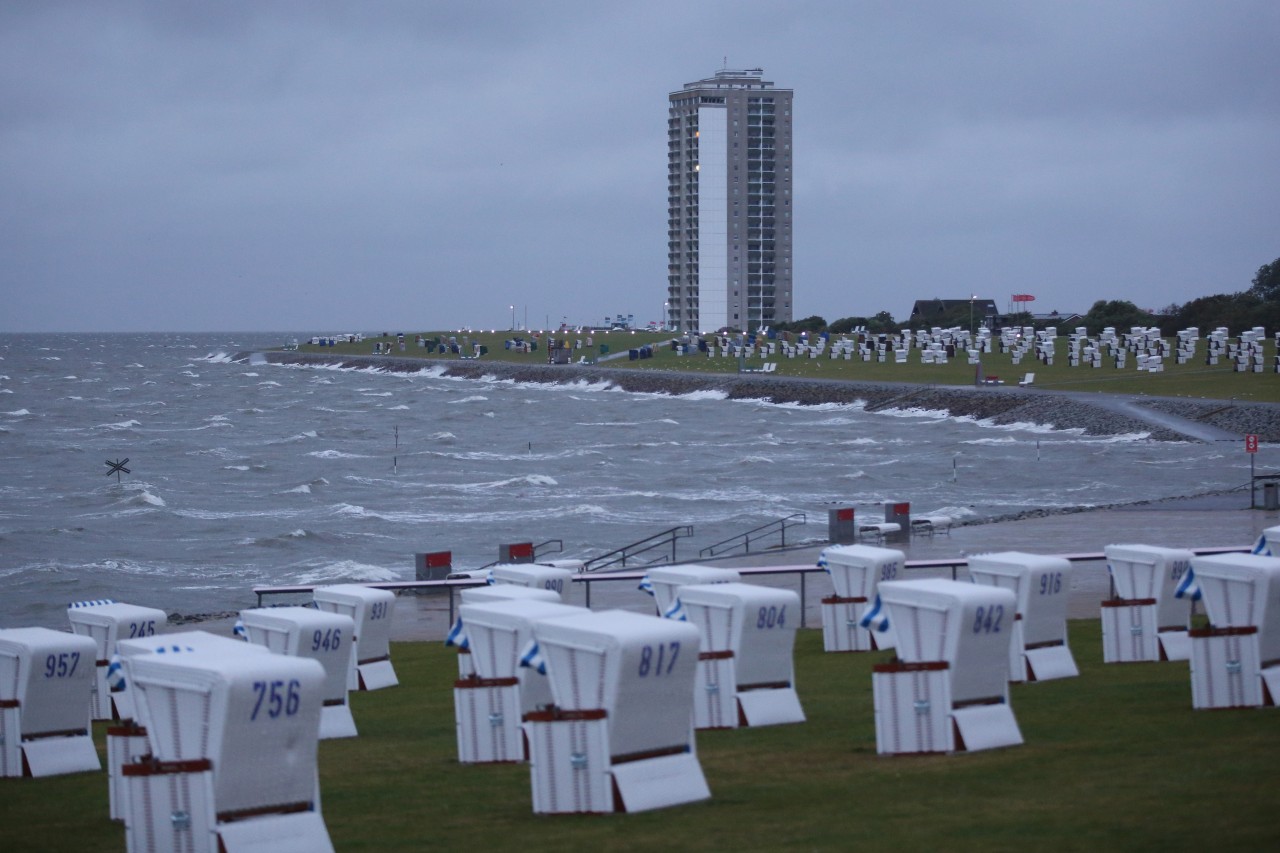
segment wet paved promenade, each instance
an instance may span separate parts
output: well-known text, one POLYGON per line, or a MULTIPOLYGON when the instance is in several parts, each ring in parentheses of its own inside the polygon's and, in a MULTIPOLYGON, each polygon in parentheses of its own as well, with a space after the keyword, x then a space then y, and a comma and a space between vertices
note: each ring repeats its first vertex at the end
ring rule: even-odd
MULTIPOLYGON (((1263 529, 1280 525, 1280 511, 1250 510, 1247 491, 1226 495, 1168 501, 1122 509, 1096 510, 953 528, 949 535, 917 536, 906 543, 885 545, 903 550, 908 560, 963 559, 966 555, 1002 551, 1023 551, 1040 554, 1075 554, 1099 552, 1108 544, 1134 544, 1194 548, 1251 546, 1263 529)), ((395 608, 394 640, 442 640, 449 627, 449 595, 441 593, 426 595, 401 595, 395 608)), ((1100 601, 1109 594, 1109 579, 1104 561, 1074 563, 1069 618, 1098 618, 1100 601)), ((792 588, 804 595, 806 627, 821 628, 819 600, 833 591, 826 573, 815 572, 804 575, 750 575, 749 582, 792 588)), ((652 613, 652 599, 637 590, 634 577, 609 581, 599 574, 591 576, 590 604, 593 609, 616 608, 652 613)), ((815 567, 823 545, 704 561, 708 565, 741 568, 815 567)), ((569 603, 586 604, 586 590, 580 582, 564 595, 569 603)), ((914 577, 951 576, 950 568, 911 573, 914 577)), ((968 578, 962 567, 957 577, 968 578)))

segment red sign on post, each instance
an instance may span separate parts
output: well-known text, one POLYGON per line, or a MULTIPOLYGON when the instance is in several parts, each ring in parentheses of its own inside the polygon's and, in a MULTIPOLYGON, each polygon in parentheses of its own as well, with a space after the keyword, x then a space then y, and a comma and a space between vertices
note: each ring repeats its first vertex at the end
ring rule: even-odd
POLYGON ((1253 454, 1258 452, 1258 436, 1255 434, 1247 434, 1245 437, 1245 449, 1247 453, 1253 454))

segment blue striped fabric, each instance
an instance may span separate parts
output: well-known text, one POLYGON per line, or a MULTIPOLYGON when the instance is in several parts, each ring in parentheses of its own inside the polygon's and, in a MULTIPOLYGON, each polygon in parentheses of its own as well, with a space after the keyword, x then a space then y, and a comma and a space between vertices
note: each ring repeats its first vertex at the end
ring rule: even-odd
POLYGON ((860 618, 859 625, 863 628, 880 632, 886 632, 890 625, 887 613, 883 608, 880 596, 877 594, 873 606, 860 618))
POLYGON ((533 669, 543 675, 547 673, 546 663, 540 651, 540 647, 536 640, 530 640, 525 646, 521 653, 518 666, 533 669))
POLYGON ((113 604, 115 600, 107 599, 102 599, 98 600, 89 600, 69 602, 68 609, 75 609, 96 606, 113 604))
POLYGON ((1195 578, 1195 574, 1193 569, 1189 568, 1186 573, 1179 582, 1175 590, 1175 598, 1187 598, 1193 601, 1200 601, 1202 598, 1202 592, 1195 578))
POLYGON ((688 621, 687 614, 680 599, 677 597, 671 604, 663 614, 664 618, 672 619, 678 621, 688 621))
POLYGON ((461 649, 469 649, 469 638, 465 630, 461 617, 457 617, 446 638, 445 643, 446 646, 455 646, 461 649))
POLYGON ((118 654, 114 654, 111 658, 109 662, 106 675, 106 679, 111 692, 122 692, 125 688, 126 682, 122 667, 122 663, 118 654))
POLYGON ((638 586, 639 590, 651 596, 655 595, 653 584, 649 576, 645 575, 641 580, 638 586))

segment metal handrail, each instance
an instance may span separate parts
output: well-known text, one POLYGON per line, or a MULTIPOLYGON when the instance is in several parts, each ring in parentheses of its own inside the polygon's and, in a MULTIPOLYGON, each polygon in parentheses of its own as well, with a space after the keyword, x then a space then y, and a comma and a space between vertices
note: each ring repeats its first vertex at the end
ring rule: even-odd
POLYGON ((804 512, 798 512, 765 524, 701 549, 699 553, 700 558, 710 558, 729 552, 727 548, 722 551, 718 551, 721 547, 735 543, 734 548, 743 547, 743 553, 749 553, 753 534, 760 534, 757 539, 777 533, 781 535, 780 548, 786 548, 786 531, 789 526, 797 526, 807 524, 807 518, 804 512))
POLYGON ((628 560, 638 555, 671 544, 671 562, 676 562, 676 544, 679 539, 693 536, 693 527, 688 525, 674 527, 585 561, 582 571, 591 572, 620 563, 624 569, 628 560))
POLYGON ((554 550, 550 550, 549 553, 563 553, 564 547, 563 539, 551 539, 535 545, 533 549, 534 553, 535 559, 541 555, 541 552, 544 547, 555 546, 554 550))
MULTIPOLYGON (((535 562, 540 555, 540 550, 547 546, 556 545, 556 549, 548 553, 563 553, 563 540, 557 539, 553 539, 537 544, 533 546, 533 558, 535 562)), ((495 560, 477 568, 476 571, 487 569, 500 564, 502 560, 495 560)))
MULTIPOLYGON (((397 594, 417 590, 449 590, 449 624, 453 623, 455 616, 454 588, 484 586, 487 581, 473 578, 463 578, 450 580, 372 582, 361 585, 391 591, 397 594)), ((798 574, 800 579, 801 613, 801 627, 805 627, 806 575, 827 571, 814 564, 736 568, 741 576, 791 575, 798 574)), ((571 577, 571 582, 585 584, 585 605, 591 607, 591 585, 598 582, 639 581, 647 573, 641 570, 609 572, 596 575, 578 574, 571 577)), ((904 570, 949 569, 953 580, 958 579, 958 569, 968 566, 968 557, 905 560, 904 570)), ((317 585, 297 585, 293 586, 257 586, 253 588, 260 608, 265 595, 312 593, 317 585)), ((1197 556, 1233 553, 1249 553, 1252 549, 1251 545, 1186 549, 1197 556)), ((1097 562, 1106 560, 1106 553, 1101 551, 1052 555, 1073 562, 1097 562)))

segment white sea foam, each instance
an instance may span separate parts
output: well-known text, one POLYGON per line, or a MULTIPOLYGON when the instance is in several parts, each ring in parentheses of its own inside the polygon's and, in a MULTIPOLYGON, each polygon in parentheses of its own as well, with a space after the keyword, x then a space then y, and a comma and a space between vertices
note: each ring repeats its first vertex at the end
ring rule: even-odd
POLYGON ((497 489, 509 489, 521 486, 558 486, 558 482, 554 478, 544 475, 533 474, 530 475, 499 480, 458 485, 458 489, 462 491, 487 491, 497 489))
POLYGON ((214 521, 231 520, 248 520, 252 521, 276 518, 296 518, 299 514, 299 510, 280 507, 274 507, 269 510, 263 510, 259 508, 248 510, 220 510, 196 508, 177 509, 173 510, 174 515, 185 518, 214 521))
POLYGON ((947 411, 912 407, 905 408, 888 408, 880 410, 874 413, 891 417, 914 419, 939 420, 945 420, 951 417, 947 411))
MULTIPOLYGON (((853 403, 830 402, 815 404, 806 404, 793 401, 774 403, 767 401, 760 401, 765 405, 780 409, 797 410, 808 412, 820 412, 857 411, 865 410, 865 402, 860 401, 853 403)), ((822 424, 840 424, 855 422, 842 419, 830 419, 816 422, 822 424)))
POLYGON ((225 352, 218 352, 214 353, 210 353, 200 360, 210 363, 230 363, 232 360, 232 356, 225 352))
POLYGON ((489 398, 483 395, 472 395, 455 400, 448 401, 451 405, 456 404, 460 404, 472 402, 487 401, 489 398))
POLYGON ((409 410, 410 408, 408 405, 402 404, 392 407, 388 407, 387 411, 394 411, 409 410))
POLYGON ((96 429, 102 429, 116 431, 131 429, 142 425, 139 421, 130 419, 122 422, 101 424, 97 425, 96 429))
POLYGON ((351 560, 342 560, 337 562, 303 571, 295 578, 298 584, 323 584, 338 581, 367 582, 392 581, 400 579, 400 575, 393 569, 358 562, 351 560))
POLYGON ((340 459, 363 458, 369 458, 362 454, 354 454, 336 450, 328 449, 330 450, 314 451, 307 454, 307 455, 323 459, 340 459))
POLYGON ((575 426, 594 427, 623 427, 644 426, 654 424, 679 425, 679 422, 670 418, 658 418, 650 420, 614 421, 576 422, 575 426))
POLYGON ((728 399, 728 393, 721 390, 711 389, 706 389, 673 395, 668 395, 675 399, 685 400, 689 401, 716 400, 724 400, 728 399))
POLYGON ((438 378, 443 377, 445 371, 445 367, 441 365, 430 365, 422 368, 416 372, 408 375, 429 378, 438 378))
POLYGON ((970 416, 961 416, 954 419, 959 423, 970 423, 983 428, 1007 431, 1017 431, 1045 435, 1057 434, 1078 435, 1084 435, 1084 430, 1080 428, 1060 428, 1047 424, 1038 424, 1030 422, 1015 422, 1000 424, 991 419, 976 419, 970 416))
POLYGON ((8 416, 19 417, 30 416, 31 412, 25 408, 23 409, 0 413, 8 416))
POLYGON ((144 509, 150 507, 165 507, 166 503, 160 496, 152 493, 147 485, 135 483, 124 483, 118 486, 112 485, 117 489, 126 493, 126 496, 117 501, 115 505, 137 509, 144 509))
POLYGON ((312 490, 310 486, 306 484, 304 484, 284 491, 287 493, 311 494, 312 490))
POLYGON ((957 521, 972 518, 977 518, 978 514, 972 508, 961 506, 943 506, 936 509, 922 513, 916 510, 915 515, 947 516, 957 521))

